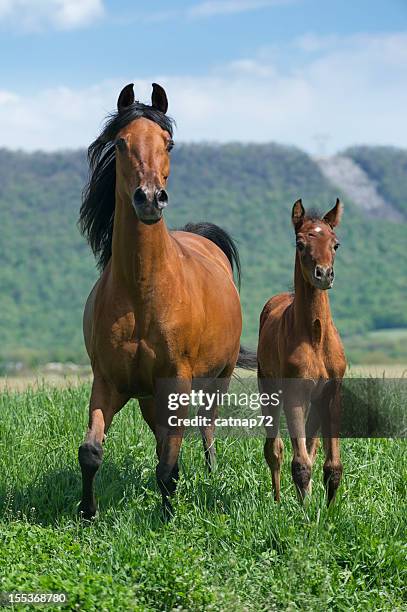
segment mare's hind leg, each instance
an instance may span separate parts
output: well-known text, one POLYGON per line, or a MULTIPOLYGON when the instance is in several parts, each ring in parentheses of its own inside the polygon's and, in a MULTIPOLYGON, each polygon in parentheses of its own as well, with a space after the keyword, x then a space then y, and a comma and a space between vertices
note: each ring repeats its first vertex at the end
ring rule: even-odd
MULTIPOLYGON (((283 462, 284 446, 279 433, 279 427, 281 408, 281 404, 274 405, 270 403, 270 405, 263 408, 263 413, 266 418, 272 417, 272 422, 266 421, 265 425, 266 435, 266 440, 264 446, 264 456, 271 472, 274 497, 275 502, 280 502, 280 483, 281 467, 283 462)), ((258 384, 260 393, 266 393, 270 396, 278 391, 278 386, 270 381, 259 377, 258 384)))
MULTIPOLYGON (((216 453, 214 436, 216 419, 218 415, 218 403, 216 401, 209 407, 209 401, 199 408, 198 415, 206 419, 208 423, 199 427, 201 433, 204 451, 205 463, 210 473, 215 468, 216 462, 216 453)), ((227 393, 234 368, 234 366, 227 366, 216 380, 208 386, 205 392, 209 394, 213 394, 213 398, 216 398, 217 394, 222 394, 227 393)))
POLYGON ((114 414, 119 411, 128 399, 118 394, 108 386, 105 383, 100 377, 95 376, 93 383, 90 401, 89 412, 89 424, 84 443, 79 447, 78 457, 82 474, 82 497, 79 508, 80 515, 85 519, 89 520, 95 516, 97 507, 95 498, 93 485, 95 476, 102 462, 103 451, 102 444, 106 433, 112 421, 114 414))
POLYGON ((205 464, 210 473, 216 466, 216 454, 214 434, 215 430, 215 421, 218 415, 218 406, 214 405, 209 409, 205 404, 198 409, 198 416, 207 421, 204 425, 199 425, 204 450, 205 464))

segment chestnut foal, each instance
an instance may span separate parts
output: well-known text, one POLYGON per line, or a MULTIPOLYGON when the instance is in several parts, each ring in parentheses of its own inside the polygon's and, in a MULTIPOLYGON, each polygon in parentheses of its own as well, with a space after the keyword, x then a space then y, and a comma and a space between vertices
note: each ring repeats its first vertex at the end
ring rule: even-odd
MULTIPOLYGON (((311 471, 319 443, 318 431, 321 426, 325 453, 324 478, 329 504, 334 498, 341 479, 342 465, 340 458, 339 435, 341 404, 340 388, 346 365, 343 347, 332 319, 327 291, 333 286, 335 253, 339 245, 334 229, 339 224, 343 208, 340 200, 322 219, 318 215, 306 214, 302 202, 298 199, 292 208, 292 221, 296 234, 295 294, 285 293, 274 296, 266 303, 261 314, 258 351, 258 377, 260 392, 272 393, 281 388, 284 408, 293 448, 292 475, 301 500, 311 490, 311 471)), ((283 443, 279 434, 280 405, 267 411, 273 418, 272 431, 268 431, 264 449, 265 458, 271 471, 275 501, 280 501, 280 473, 283 456, 283 443)))

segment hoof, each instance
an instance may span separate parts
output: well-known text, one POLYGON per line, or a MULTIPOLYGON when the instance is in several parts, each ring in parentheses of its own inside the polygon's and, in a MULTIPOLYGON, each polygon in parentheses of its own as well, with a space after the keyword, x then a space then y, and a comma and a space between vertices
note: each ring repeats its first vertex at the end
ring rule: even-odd
POLYGON ((86 521, 90 521, 94 520, 97 512, 97 508, 96 505, 86 505, 81 502, 78 508, 78 515, 81 520, 86 521))
POLYGON ((328 506, 335 500, 337 490, 339 486, 341 480, 343 469, 342 465, 332 467, 324 467, 324 482, 326 490, 327 496, 327 504, 328 506))
POLYGON ((292 475, 294 483, 296 486, 297 491, 300 501, 304 501, 306 497, 310 494, 312 486, 311 481, 311 468, 304 464, 300 463, 296 461, 293 461, 291 466, 292 470, 292 475))
POLYGON ((88 442, 81 445, 78 452, 78 457, 82 472, 86 476, 92 476, 96 473, 102 462, 103 452, 102 446, 98 443, 92 443, 88 442))

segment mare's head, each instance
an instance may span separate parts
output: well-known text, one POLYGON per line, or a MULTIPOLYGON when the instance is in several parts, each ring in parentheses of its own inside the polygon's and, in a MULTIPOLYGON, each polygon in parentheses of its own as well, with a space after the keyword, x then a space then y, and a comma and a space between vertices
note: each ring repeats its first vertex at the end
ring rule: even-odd
POLYGON ((306 214, 301 200, 296 201, 292 210, 292 221, 296 236, 296 248, 304 280, 316 288, 324 290, 331 288, 334 281, 334 260, 339 244, 334 230, 339 224, 343 210, 343 204, 337 199, 335 206, 322 217, 312 214, 306 214))
POLYGON ((163 210, 168 202, 166 187, 170 164, 169 153, 172 147, 173 122, 166 114, 168 105, 166 93, 160 85, 153 84, 151 106, 135 101, 133 85, 129 83, 121 92, 118 99, 117 110, 109 116, 100 135, 89 147, 88 154, 90 169, 89 181, 84 190, 79 222, 82 231, 88 240, 101 268, 106 266, 111 256, 116 194, 117 191, 144 224, 152 224, 160 220, 163 210))
MULTIPOLYGON (((170 168, 169 154, 173 146, 172 133, 168 129, 168 125, 160 119, 165 116, 168 106, 167 97, 164 89, 159 84, 153 84, 153 88, 150 113, 146 113, 126 124, 117 134, 115 139, 116 155, 116 178, 119 190, 131 203, 139 220, 147 224, 153 224, 161 218, 163 210, 168 205, 168 195, 166 189, 170 168)), ((133 85, 131 84, 123 88, 119 96, 117 105, 119 116, 125 117, 133 107, 135 103, 133 85)))

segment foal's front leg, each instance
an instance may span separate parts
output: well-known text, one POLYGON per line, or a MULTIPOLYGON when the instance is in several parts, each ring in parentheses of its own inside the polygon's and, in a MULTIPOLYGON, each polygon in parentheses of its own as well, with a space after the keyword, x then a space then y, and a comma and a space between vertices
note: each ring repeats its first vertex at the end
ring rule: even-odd
POLYGON ((293 449, 293 457, 291 465, 292 477, 297 490, 298 495, 301 501, 311 492, 311 480, 312 462, 309 456, 306 443, 305 420, 305 407, 309 404, 312 386, 312 381, 291 379, 288 383, 285 392, 284 409, 293 449))
POLYGON ((85 519, 89 520, 95 516, 97 508, 94 492, 94 478, 102 462, 103 452, 102 443, 115 413, 127 402, 128 398, 119 395, 106 385, 104 381, 99 377, 95 375, 92 388, 89 409, 89 424, 84 443, 79 447, 78 457, 82 474, 82 497, 79 508, 79 514, 85 519))

